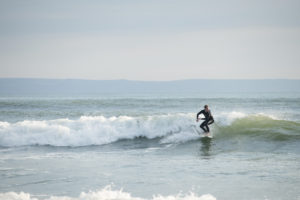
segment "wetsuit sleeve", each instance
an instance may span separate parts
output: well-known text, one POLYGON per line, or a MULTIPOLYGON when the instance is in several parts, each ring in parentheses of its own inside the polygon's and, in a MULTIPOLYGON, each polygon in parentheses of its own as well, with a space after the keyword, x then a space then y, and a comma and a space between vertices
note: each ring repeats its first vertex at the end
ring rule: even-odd
POLYGON ((201 110, 201 111, 197 113, 196 119, 198 119, 199 115, 203 113, 203 110, 201 110))

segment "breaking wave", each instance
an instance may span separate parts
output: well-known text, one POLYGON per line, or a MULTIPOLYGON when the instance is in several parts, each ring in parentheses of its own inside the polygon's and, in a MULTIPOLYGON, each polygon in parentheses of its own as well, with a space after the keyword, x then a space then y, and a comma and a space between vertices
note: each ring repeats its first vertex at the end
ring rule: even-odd
MULTIPOLYGON (((193 126, 199 126, 195 122, 195 115, 191 113, 178 113, 176 114, 158 115, 137 117, 125 116, 114 117, 94 116, 83 116, 78 119, 62 119, 38 121, 27 120, 14 123, 0 121, 0 146, 46 145, 59 146, 83 146, 108 144, 123 139, 133 139, 143 137, 150 139, 159 138, 160 143, 179 143, 199 139, 200 136, 195 133, 193 126)), ((255 137, 263 137, 269 139, 281 140, 292 138, 300 139, 300 122, 276 119, 272 116, 261 114, 251 115, 235 112, 233 112, 214 117, 216 122, 211 129, 215 139, 220 139, 226 137, 246 136, 255 137)))
MULTIPOLYGON (((146 200, 146 199, 138 197, 134 197, 129 193, 125 192, 121 190, 114 190, 110 187, 112 186, 107 186, 102 189, 97 191, 81 192, 81 193, 78 197, 60 196, 52 196, 48 198, 44 199, 47 200, 146 200)), ((207 194, 199 196, 193 193, 189 193, 191 194, 184 195, 180 194, 176 195, 164 196, 160 195, 154 196, 150 199, 155 200, 216 200, 216 199, 213 195, 207 194)), ((28 193, 20 192, 21 193, 12 192, 9 192, 5 193, 0 193, 0 200, 39 200, 39 198, 32 195, 28 193)))

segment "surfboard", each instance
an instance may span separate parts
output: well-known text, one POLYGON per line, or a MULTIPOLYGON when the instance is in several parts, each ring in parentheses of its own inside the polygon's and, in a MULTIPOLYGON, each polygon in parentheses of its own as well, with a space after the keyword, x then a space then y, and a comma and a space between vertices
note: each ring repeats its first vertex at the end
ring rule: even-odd
POLYGON ((208 138, 213 138, 212 134, 209 132, 207 133, 202 133, 201 137, 208 138))

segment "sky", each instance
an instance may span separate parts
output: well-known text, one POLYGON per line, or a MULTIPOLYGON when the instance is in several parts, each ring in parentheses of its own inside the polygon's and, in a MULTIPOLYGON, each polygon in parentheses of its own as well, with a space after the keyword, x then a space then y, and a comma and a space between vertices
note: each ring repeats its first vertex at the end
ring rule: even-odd
POLYGON ((84 0, 0 0, 0 77, 45 78, 72 79, 86 79, 109 80, 115 79, 146 80, 214 79, 300 79, 300 0, 194 0, 84 0))

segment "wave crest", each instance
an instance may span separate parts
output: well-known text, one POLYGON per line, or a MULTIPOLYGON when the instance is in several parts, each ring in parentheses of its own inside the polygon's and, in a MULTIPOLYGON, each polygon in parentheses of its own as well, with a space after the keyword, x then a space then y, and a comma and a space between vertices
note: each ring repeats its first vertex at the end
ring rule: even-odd
POLYGON ((135 117, 123 116, 107 118, 103 116, 83 116, 76 120, 64 119, 37 121, 25 121, 14 123, 0 122, 0 145, 3 146, 40 145, 67 146, 75 146, 98 145, 111 143, 121 139, 133 139, 137 137, 144 137, 151 139, 182 131, 189 128, 190 120, 190 116, 187 114, 175 114, 173 115, 161 115, 155 116, 135 117))
MULTIPOLYGON (((69 119, 64 119, 37 121, 30 121, 28 120, 16 123, 0 122, 0 146, 46 145, 59 146, 78 146, 99 145, 111 143, 123 139, 133 139, 139 137, 144 137, 149 139, 160 138, 160 143, 178 143, 192 140, 199 139, 199 135, 195 133, 192 126, 200 126, 194 122, 195 115, 191 113, 187 114, 180 113, 176 114, 158 115, 138 117, 123 116, 115 117, 93 116, 83 116, 78 119, 73 120, 69 119)), ((212 132, 215 138, 233 137, 240 136, 255 136, 264 137, 270 139, 278 139, 299 138, 300 127, 300 123, 291 121, 277 119, 270 116, 260 114, 256 115, 249 115, 234 112, 226 115, 228 117, 217 116, 215 120, 216 122, 212 127, 212 132)))
POLYGON ((261 114, 251 115, 235 119, 230 125, 226 126, 221 126, 217 127, 215 131, 217 132, 219 137, 229 137, 229 138, 237 136, 258 137, 267 139, 278 140, 296 139, 300 139, 300 134, 299 136, 300 128, 300 124, 299 122, 284 120, 277 119, 274 117, 261 114))

